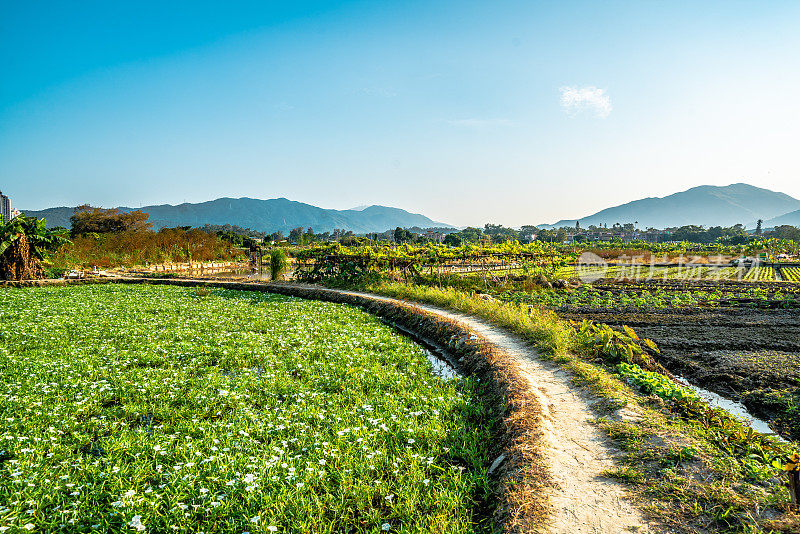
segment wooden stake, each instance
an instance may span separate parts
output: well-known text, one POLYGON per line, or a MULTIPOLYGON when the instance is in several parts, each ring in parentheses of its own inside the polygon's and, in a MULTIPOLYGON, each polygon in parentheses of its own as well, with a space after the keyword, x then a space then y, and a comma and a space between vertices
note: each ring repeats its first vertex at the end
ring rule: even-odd
POLYGON ((792 505, 796 506, 800 505, 800 471, 794 470, 788 472, 789 482, 789 488, 791 500, 792 505))

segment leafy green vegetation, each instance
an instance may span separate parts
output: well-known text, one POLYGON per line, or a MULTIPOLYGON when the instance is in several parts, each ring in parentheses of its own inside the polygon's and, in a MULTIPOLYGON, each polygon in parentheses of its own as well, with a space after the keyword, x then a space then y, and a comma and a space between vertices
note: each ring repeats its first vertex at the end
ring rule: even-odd
POLYGON ((300 300, 270 294, 157 286, 106 285, 4 289, 0 308, 0 529, 51 532, 197 531, 214 532, 472 532, 489 530, 491 488, 486 474, 495 423, 481 381, 435 377, 423 350, 364 312, 348 306, 300 300))
POLYGON ((647 371, 635 364, 624 362, 618 363, 618 372, 622 376, 631 384, 635 386, 641 391, 648 394, 654 394, 664 399, 672 400, 672 399, 701 401, 700 397, 692 391, 678 384, 662 374, 647 371))
POLYGON ((503 300, 553 308, 568 307, 605 308, 633 308, 642 309, 653 308, 657 309, 695 307, 701 306, 714 307, 724 304, 730 306, 739 304, 741 300, 746 303, 776 301, 785 306, 800 304, 800 294, 786 291, 765 289, 758 287, 733 291, 714 289, 669 289, 660 287, 652 291, 645 289, 626 289, 622 286, 614 291, 585 284, 568 290, 540 289, 533 291, 519 291, 507 290, 499 293, 498 297, 503 300))

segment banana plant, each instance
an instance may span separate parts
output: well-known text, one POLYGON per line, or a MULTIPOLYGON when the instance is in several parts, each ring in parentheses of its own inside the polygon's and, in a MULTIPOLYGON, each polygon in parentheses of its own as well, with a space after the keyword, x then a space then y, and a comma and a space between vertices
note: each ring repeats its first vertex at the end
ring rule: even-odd
POLYGON ((7 257, 12 250, 12 247, 24 237, 28 243, 30 255, 38 261, 45 261, 47 252, 54 251, 64 244, 71 243, 67 237, 67 230, 47 230, 46 225, 46 220, 22 216, 18 216, 0 226, 0 263, 12 263, 20 259, 7 257))

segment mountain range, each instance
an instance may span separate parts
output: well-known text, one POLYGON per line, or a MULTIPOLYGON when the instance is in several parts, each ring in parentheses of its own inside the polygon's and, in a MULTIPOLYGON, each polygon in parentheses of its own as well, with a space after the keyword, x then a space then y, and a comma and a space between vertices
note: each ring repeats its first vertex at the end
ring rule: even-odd
POLYGON ((749 228, 755 228, 757 220, 762 219, 764 229, 780 224, 800 225, 800 201, 788 195, 742 183, 737 183, 726 186, 699 186, 664 197, 647 198, 608 208, 579 219, 564 219, 552 225, 539 225, 540 228, 574 227, 578 221, 581 227, 634 223, 640 228, 664 228, 688 225, 723 226, 742 224, 749 228))
MULTIPOLYGON (((312 228, 318 233, 340 229, 360 234, 386 231, 397 227, 410 228, 452 227, 451 225, 397 208, 376 205, 360 206, 345 210, 326 209, 284 198, 265 200, 244 198, 223 198, 201 203, 170 204, 146 206, 138 209, 148 213, 155 229, 178 226, 233 225, 269 233, 281 230, 285 235, 295 227, 312 228)), ((762 228, 766 229, 783 224, 800 226, 800 201, 788 195, 742 183, 726 186, 699 186, 663 197, 647 198, 608 208, 579 219, 564 219, 552 225, 542 224, 538 228, 574 227, 579 220, 581 227, 634 223, 640 228, 666 228, 693 224, 708 227, 742 224, 749 229, 755 228, 757 219, 763 220, 762 228)), ((60 226, 69 227, 74 207, 57 207, 38 211, 22 210, 26 215, 47 219, 49 227, 60 226)), ((118 207, 119 211, 131 211, 138 208, 118 207)))
MULTIPOLYGON (((381 232, 399 227, 409 228, 416 226, 421 228, 442 227, 451 227, 450 225, 432 220, 424 215, 416 214, 397 208, 376 205, 345 210, 326 209, 284 198, 263 200, 244 197, 240 198, 223 198, 201 203, 186 203, 178 205, 155 205, 138 208, 122 207, 117 208, 121 213, 138 209, 149 214, 155 229, 180 226, 233 225, 269 233, 281 231, 285 234, 297 227, 312 228, 318 233, 339 229, 348 230, 358 234, 381 232)), ((27 216, 46 218, 48 227, 62 226, 70 228, 70 218, 74 212, 73 207, 58 207, 41 210, 22 210, 27 216)))

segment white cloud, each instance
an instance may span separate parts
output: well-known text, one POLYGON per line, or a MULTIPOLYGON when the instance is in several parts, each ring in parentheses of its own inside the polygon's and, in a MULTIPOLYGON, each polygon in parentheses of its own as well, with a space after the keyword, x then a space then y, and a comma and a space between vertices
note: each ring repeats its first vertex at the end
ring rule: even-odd
POLYGON ((453 126, 477 128, 501 126, 508 126, 513 124, 513 121, 506 119, 490 119, 468 118, 463 119, 449 120, 446 122, 453 126))
POLYGON ((396 97, 397 93, 394 89, 385 87, 365 87, 358 90, 358 92, 366 96, 379 97, 389 98, 396 97))
POLYGON ((587 86, 583 87, 573 86, 565 86, 560 88, 560 102, 566 113, 571 116, 574 116, 581 112, 586 111, 593 112, 597 118, 604 118, 608 117, 612 110, 610 98, 605 91, 594 86, 587 86))

